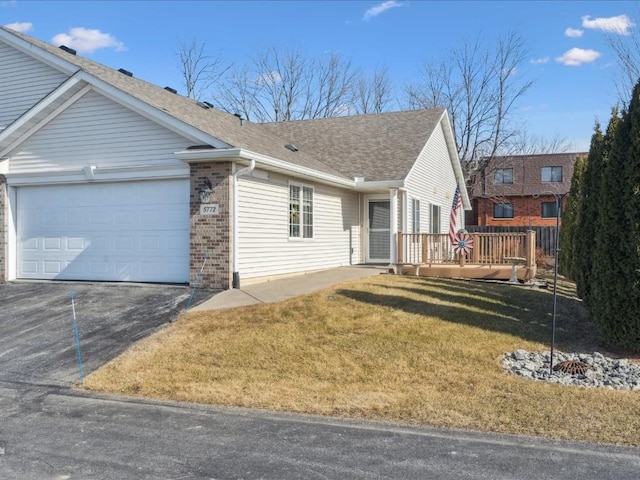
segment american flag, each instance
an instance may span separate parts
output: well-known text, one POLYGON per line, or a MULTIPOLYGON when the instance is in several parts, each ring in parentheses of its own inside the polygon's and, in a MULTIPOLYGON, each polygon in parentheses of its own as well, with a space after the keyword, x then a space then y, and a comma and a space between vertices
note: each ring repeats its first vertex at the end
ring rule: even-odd
POLYGON ((454 244, 457 231, 457 223, 458 211, 462 204, 460 189, 457 185, 455 192, 452 205, 450 221, 449 232, 449 238, 452 245, 454 244))

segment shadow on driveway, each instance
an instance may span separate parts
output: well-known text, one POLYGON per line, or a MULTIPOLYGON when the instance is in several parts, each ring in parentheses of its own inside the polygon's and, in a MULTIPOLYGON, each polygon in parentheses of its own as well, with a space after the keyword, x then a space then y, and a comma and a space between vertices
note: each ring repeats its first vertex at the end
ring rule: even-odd
MULTIPOLYGON (((187 305, 192 290, 186 286, 128 284, 45 282, 14 282, 0 285, 0 381, 19 381, 34 384, 55 384, 70 385, 80 380, 75 343, 73 313, 70 292, 74 292, 75 309, 77 318, 84 372, 87 375, 123 352, 137 341, 177 318, 187 305)), ((192 306, 207 298, 212 292, 197 291, 192 302, 192 306)))

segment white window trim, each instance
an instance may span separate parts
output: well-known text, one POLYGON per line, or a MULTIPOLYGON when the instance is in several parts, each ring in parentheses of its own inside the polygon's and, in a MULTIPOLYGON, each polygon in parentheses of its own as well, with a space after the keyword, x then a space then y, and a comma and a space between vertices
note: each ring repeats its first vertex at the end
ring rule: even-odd
POLYGON ((291 181, 288 182, 287 195, 287 230, 288 240, 297 242, 300 241, 312 241, 315 237, 316 232, 315 209, 315 189, 313 185, 291 181), (298 223, 300 236, 294 237, 290 235, 290 211, 291 187, 296 187, 300 188, 300 218, 298 223), (304 215, 303 211, 304 193, 304 188, 311 189, 311 209, 312 221, 311 225, 312 229, 312 237, 304 237, 304 226, 303 221, 304 215))

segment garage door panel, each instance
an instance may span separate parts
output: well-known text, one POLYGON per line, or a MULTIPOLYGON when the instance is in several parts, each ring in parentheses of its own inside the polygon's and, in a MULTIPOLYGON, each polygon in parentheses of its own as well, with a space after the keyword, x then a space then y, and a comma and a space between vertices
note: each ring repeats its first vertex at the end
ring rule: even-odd
POLYGON ((189 281, 189 186, 187 180, 126 183, 31 187, 18 187, 18 277, 23 278, 184 283, 189 281))

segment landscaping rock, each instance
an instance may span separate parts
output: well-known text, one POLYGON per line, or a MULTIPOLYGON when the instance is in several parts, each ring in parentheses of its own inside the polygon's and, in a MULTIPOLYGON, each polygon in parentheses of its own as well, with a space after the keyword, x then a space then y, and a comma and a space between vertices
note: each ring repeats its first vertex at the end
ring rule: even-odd
POLYGON ((574 353, 554 352, 554 366, 568 360, 578 360, 587 364, 591 368, 583 374, 572 375, 559 371, 549 372, 550 358, 550 352, 529 352, 519 349, 513 352, 505 353, 502 359, 502 365, 509 373, 531 379, 561 384, 595 388, 599 387, 617 390, 625 390, 640 391, 640 365, 634 364, 625 359, 615 359, 607 357, 598 352, 590 354, 580 353, 574 353))

